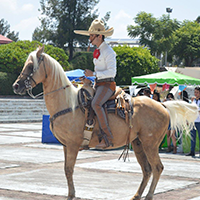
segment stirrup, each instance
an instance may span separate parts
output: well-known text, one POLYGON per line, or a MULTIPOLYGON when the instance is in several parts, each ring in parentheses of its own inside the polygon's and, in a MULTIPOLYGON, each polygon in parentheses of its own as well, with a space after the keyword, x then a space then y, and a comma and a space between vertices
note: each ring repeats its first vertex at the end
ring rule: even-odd
POLYGON ((113 143, 110 141, 108 139, 105 133, 102 137, 102 141, 97 145, 96 146, 95 148, 99 149, 103 149, 107 148, 111 146, 113 147, 113 143))

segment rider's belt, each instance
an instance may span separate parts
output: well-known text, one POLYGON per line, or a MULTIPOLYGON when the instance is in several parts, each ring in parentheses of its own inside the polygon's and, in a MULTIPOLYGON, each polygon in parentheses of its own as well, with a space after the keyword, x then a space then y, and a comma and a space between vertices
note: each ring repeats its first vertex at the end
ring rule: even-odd
POLYGON ((114 78, 107 78, 103 79, 98 79, 100 80, 96 79, 96 83, 105 82, 111 82, 115 81, 114 78))

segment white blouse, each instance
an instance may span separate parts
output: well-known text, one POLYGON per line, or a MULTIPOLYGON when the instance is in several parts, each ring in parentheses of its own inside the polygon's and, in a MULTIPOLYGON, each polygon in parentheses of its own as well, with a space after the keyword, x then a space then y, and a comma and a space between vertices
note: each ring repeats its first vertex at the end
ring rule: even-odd
MULTIPOLYGON (((193 103, 197 103, 195 104, 197 105, 199 109, 198 109, 200 113, 200 99, 196 100, 195 98, 193 101, 193 103)), ((196 122, 200 122, 200 114, 199 114, 195 121, 196 122)))
POLYGON ((98 80, 100 79, 111 78, 115 78, 117 69, 116 64, 116 54, 112 48, 107 44, 104 41, 99 47, 100 52, 100 56, 98 58, 94 58, 93 60, 94 66, 95 64, 94 70, 96 74, 96 76, 98 80))

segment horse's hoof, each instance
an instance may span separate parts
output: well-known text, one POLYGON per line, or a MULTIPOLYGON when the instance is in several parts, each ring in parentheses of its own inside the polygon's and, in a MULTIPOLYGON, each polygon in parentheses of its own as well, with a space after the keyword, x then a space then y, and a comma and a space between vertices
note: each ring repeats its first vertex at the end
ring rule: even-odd
POLYGON ((68 196, 67 200, 75 200, 77 198, 73 197, 70 197, 68 196))
POLYGON ((145 199, 146 200, 153 200, 153 196, 151 195, 148 196, 148 194, 145 199))
POLYGON ((139 196, 134 196, 134 197, 129 200, 140 200, 142 198, 139 196))

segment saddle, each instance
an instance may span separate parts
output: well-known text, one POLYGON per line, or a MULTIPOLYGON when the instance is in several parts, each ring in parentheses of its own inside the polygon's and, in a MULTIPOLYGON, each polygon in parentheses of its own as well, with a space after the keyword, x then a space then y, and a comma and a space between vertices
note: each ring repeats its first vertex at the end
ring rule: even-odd
MULTIPOLYGON (((92 135, 93 130, 95 123, 95 113, 92 108, 91 105, 95 90, 93 89, 91 83, 88 79, 84 79, 84 83, 82 88, 78 91, 78 98, 79 106, 84 114, 85 114, 86 122, 84 133, 84 140, 82 144, 83 148, 87 146, 88 146, 90 140, 92 135)), ((114 93, 103 106, 105 110, 105 113, 108 114, 112 113, 119 116, 120 117, 125 120, 128 125, 130 122, 131 117, 133 114, 133 106, 131 101, 132 97, 128 94, 123 91, 122 88, 117 88, 115 92, 114 93)))

